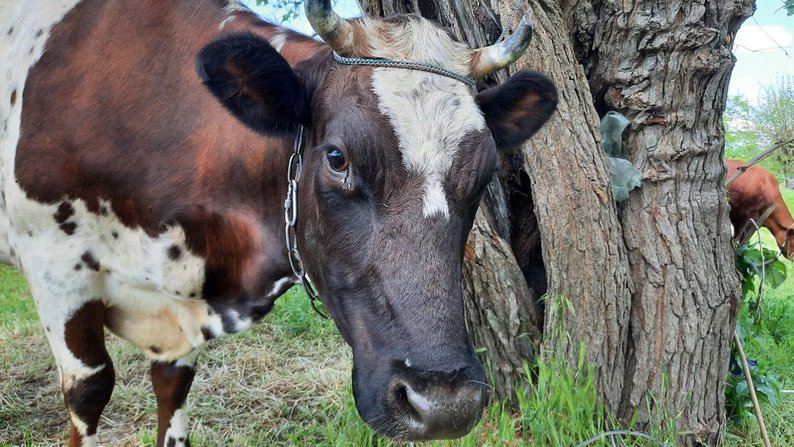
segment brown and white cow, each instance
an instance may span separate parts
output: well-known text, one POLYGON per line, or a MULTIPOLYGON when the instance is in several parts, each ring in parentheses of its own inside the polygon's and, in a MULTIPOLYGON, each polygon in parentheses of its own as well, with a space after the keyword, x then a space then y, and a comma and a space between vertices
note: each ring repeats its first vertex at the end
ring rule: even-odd
MULTIPOLYGON (((755 165, 750 167, 726 185, 729 197, 729 203, 731 207, 730 218, 736 233, 740 232, 751 218, 757 222, 764 213, 770 206, 777 205, 775 209, 761 225, 769 230, 775 238, 781 253, 789 259, 794 259, 794 222, 786 204, 782 197, 777 179, 769 172, 755 165)), ((742 161, 725 159, 724 163, 727 169, 726 178, 730 178, 747 163, 742 161)))
MULTIPOLYGON (((553 83, 538 73, 522 72, 498 87, 478 93, 459 80, 425 71, 337 64, 328 45, 262 21, 236 2, 181 0, 1 0, 0 5, 0 88, 2 212, 0 219, 0 258, 25 272, 59 369, 63 394, 72 424, 70 445, 94 445, 98 421, 114 386, 114 369, 103 342, 104 327, 140 347, 153 360, 151 373, 158 405, 158 445, 188 445, 187 420, 183 405, 193 377, 197 350, 208 339, 244 329, 269 311, 275 299, 296 281, 288 261, 283 214, 288 159, 299 128, 305 128, 304 162, 300 184, 297 233, 305 266, 354 356, 353 385, 358 412, 376 430, 399 439, 426 439, 462 436, 479 420, 484 401, 483 370, 471 351, 464 324, 461 284, 461 255, 482 191, 493 175, 498 149, 523 143, 552 115, 557 102, 553 83)), ((333 13, 327 0, 306 4, 314 28, 343 56, 408 60, 432 65, 465 75, 483 76, 511 62, 524 50, 503 45, 472 51, 434 24, 415 15, 344 21, 333 13)))

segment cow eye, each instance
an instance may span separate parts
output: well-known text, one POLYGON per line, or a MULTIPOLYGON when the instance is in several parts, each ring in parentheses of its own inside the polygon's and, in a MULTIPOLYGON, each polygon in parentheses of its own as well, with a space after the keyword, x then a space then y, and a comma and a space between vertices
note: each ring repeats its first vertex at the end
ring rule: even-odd
POLYGON ((327 150, 326 155, 329 165, 333 170, 340 172, 344 172, 348 167, 348 163, 344 154, 340 148, 336 147, 332 147, 327 150))

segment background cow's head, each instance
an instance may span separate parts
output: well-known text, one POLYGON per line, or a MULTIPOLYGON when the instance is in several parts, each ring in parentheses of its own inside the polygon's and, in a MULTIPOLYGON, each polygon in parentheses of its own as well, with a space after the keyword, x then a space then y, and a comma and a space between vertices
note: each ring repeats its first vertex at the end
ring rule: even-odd
MULTIPOLYGON (((331 47, 311 41, 311 50, 290 65, 282 54, 296 36, 280 35, 278 43, 249 34, 227 36, 206 46, 197 59, 199 73, 208 88, 242 121, 261 134, 295 136, 300 125, 305 127, 306 136, 299 202, 299 240, 306 269, 354 355, 353 388, 359 413, 373 428, 389 436, 405 439, 453 438, 467 433, 480 417, 485 398, 484 373, 469 344, 465 327, 461 282, 463 248, 483 191, 495 171, 497 150, 520 145, 545 123, 556 107, 556 91, 551 81, 538 73, 520 72, 503 84, 476 94, 466 83, 440 75, 404 69, 340 65, 333 60, 331 47)), ((502 47, 473 51, 452 39, 442 28, 416 15, 398 16, 383 20, 363 19, 345 21, 331 11, 328 0, 307 3, 307 14, 318 33, 342 56, 416 61, 480 77, 515 60, 515 49, 502 47), (493 57, 507 54, 513 59, 506 62, 493 57)))

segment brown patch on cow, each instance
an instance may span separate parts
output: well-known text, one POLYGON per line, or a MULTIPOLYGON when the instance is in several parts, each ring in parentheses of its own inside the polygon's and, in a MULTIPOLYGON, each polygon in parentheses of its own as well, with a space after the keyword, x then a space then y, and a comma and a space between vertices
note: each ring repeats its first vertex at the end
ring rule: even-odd
MULTIPOLYGON (((733 237, 741 237, 740 232, 751 218, 757 222, 770 206, 777 206, 764 222, 758 222, 764 227, 768 228, 775 238, 784 255, 790 259, 794 256, 794 247, 787 238, 789 228, 794 227, 794 220, 782 197, 777 179, 769 172, 758 166, 754 165, 746 168, 744 172, 726 186, 729 195, 730 213, 730 219, 735 231, 733 237)), ((724 160, 727 171, 727 178, 731 177, 747 164, 738 160, 724 160)))
POLYGON ((178 261, 181 257, 182 251, 177 245, 171 245, 168 250, 168 258, 174 261, 178 261))
POLYGON ((70 217, 74 215, 74 209, 69 202, 62 202, 57 209, 56 213, 53 216, 56 223, 61 224, 65 223, 70 217))
POLYGON ((75 264, 75 266, 73 268, 74 271, 80 271, 82 268, 82 264, 78 263, 79 264, 75 264))
MULTIPOLYGON (((104 344, 104 305, 99 301, 90 301, 76 311, 67 321, 64 327, 64 337, 65 343, 70 352, 85 365, 91 368, 102 367, 99 371, 63 389, 64 400, 69 410, 77 416, 87 427, 87 435, 95 435, 100 415, 110 398, 115 380, 115 375, 111 361, 104 344)), ((69 445, 76 443, 74 425, 69 445)), ((80 441, 79 432, 76 440, 80 441)))
POLYGON ((88 250, 81 257, 81 259, 86 266, 90 269, 97 272, 100 271, 101 266, 97 260, 93 256, 88 250))
POLYGON ((11 94, 10 97, 10 102, 11 106, 14 106, 16 102, 17 96, 17 91, 18 90, 14 89, 11 94))
POLYGON ((206 278, 204 286, 204 296, 220 296, 224 293, 239 294, 243 292, 250 281, 255 281, 254 263, 260 255, 261 235, 254 217, 245 213, 225 214, 227 215, 208 214, 195 221, 182 222, 187 235, 186 244, 192 252, 204 254, 206 261, 206 278))
MULTIPOLYGON (((262 137, 233 118, 201 84, 192 64, 172 63, 176 60, 192 60, 205 44, 219 35, 218 26, 226 15, 222 2, 205 2, 200 9, 190 2, 169 2, 167 6, 141 8, 141 14, 130 15, 126 5, 98 0, 82 0, 50 33, 46 51, 29 73, 22 116, 23 127, 14 162, 19 185, 31 199, 43 203, 57 203, 65 197, 83 201, 90 213, 115 216, 127 228, 140 229, 153 238, 175 225, 184 228, 188 244, 179 247, 207 260, 206 279, 208 299, 237 300, 244 294, 263 297, 269 289, 256 281, 266 269, 285 269, 283 243, 278 235, 286 185, 282 178, 291 147, 288 139, 262 137), (157 83, 141 64, 140 60, 157 67, 157 83), (229 175, 239 165, 247 166, 245 171, 229 175), (106 52, 113 47, 125 48, 124 52, 106 52)), ((225 31, 272 32, 277 29, 246 13, 238 13, 242 19, 229 22, 225 31)), ((316 48, 329 49, 321 43, 298 37, 289 40, 286 58, 301 57, 316 48)), ((89 269, 99 270, 99 263, 82 260, 89 269)))
POLYGON ((176 442, 175 438, 169 438, 167 443, 166 446, 167 447, 174 447, 176 446, 176 442))
POLYGON ((155 354, 159 354, 163 351, 161 349, 156 346, 149 346, 149 351, 155 354))
MULTIPOLYGON (((151 378, 157 402, 158 420, 158 445, 164 445, 165 435, 175 411, 183 406, 195 375, 195 370, 187 366, 176 366, 175 362, 164 363, 160 362, 153 362, 151 368, 151 378)), ((170 438, 169 443, 174 439, 170 438)))
MULTIPOLYGON (((101 301, 92 301, 87 303, 73 314, 65 324, 64 335, 66 346, 74 355, 89 367, 94 368, 106 363, 106 353, 96 347, 98 333, 103 333, 104 317, 104 306, 101 301)), ((104 334, 99 339, 99 345, 104 347, 104 334)))
POLYGON ((77 224, 72 222, 68 222, 70 223, 66 223, 59 225, 59 227, 62 231, 68 235, 73 235, 77 227, 77 224))
POLYGON ((72 425, 70 430, 70 434, 68 447, 82 447, 82 436, 74 425, 72 425))

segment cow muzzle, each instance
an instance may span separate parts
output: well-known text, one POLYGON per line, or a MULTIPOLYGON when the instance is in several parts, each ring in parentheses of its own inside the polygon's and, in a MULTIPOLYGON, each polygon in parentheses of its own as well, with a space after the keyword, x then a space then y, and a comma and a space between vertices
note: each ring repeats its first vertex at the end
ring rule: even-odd
POLYGON ((436 370, 416 369, 403 366, 393 367, 378 403, 379 411, 371 412, 359 405, 359 411, 370 426, 385 435, 399 440, 418 441, 459 438, 467 434, 474 427, 481 417, 487 395, 484 371, 477 360, 471 359, 475 362, 469 366, 451 370, 436 370))

